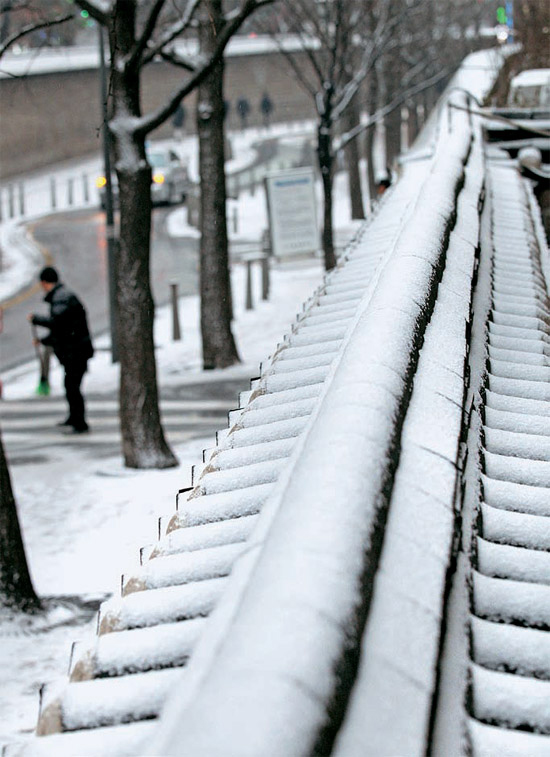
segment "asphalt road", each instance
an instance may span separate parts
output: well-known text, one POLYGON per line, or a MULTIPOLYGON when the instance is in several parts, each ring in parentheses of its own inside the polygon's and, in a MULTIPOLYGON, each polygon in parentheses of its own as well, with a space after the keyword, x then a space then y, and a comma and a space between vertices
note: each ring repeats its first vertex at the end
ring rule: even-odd
MULTIPOLYGON (((107 286, 107 257, 104 214, 98 210, 85 210, 54 214, 29 225, 29 230, 43 251, 45 263, 55 265, 68 286, 78 294, 86 308, 92 333, 96 335, 108 329, 109 321, 107 286)), ((196 239, 172 239, 166 232, 166 218, 173 208, 156 208, 153 214, 153 229, 151 251, 151 267, 153 295, 157 306, 169 301, 171 281, 177 281, 180 295, 188 295, 198 292, 198 247, 196 239)), ((7 305, 3 314, 3 331, 0 337, 0 360, 3 371, 35 357, 27 315, 31 312, 48 312, 48 307, 42 302, 43 292, 34 281, 30 287, 7 305)))

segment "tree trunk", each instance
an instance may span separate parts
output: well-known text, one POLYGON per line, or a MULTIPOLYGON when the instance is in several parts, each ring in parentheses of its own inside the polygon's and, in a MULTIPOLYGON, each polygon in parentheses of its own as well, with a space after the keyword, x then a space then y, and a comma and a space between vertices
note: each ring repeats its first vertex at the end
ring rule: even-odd
POLYGON ((117 328, 120 362, 120 419, 124 460, 127 468, 165 468, 177 465, 177 460, 166 442, 160 419, 153 335, 154 307, 150 284, 151 170, 146 161, 144 137, 131 129, 131 119, 140 115, 138 70, 125 71, 122 65, 117 66, 115 61, 127 55, 132 48, 134 37, 134 20, 129 14, 136 9, 133 3, 120 2, 110 35, 111 54, 115 63, 112 67, 111 86, 113 109, 111 124, 120 202, 120 233, 116 264, 116 288, 117 328))
MULTIPOLYGON (((201 235, 200 254, 201 328, 203 351, 203 365, 205 369, 224 368, 239 362, 239 357, 231 328, 232 306, 227 233, 224 140, 223 60, 199 86, 197 102, 197 126, 199 141, 199 171, 201 179, 201 235)), ((203 55, 208 55, 214 48, 223 17, 221 0, 211 0, 208 5, 208 15, 202 18, 200 25, 200 47, 203 55)))
POLYGON ((6 606, 25 611, 30 612, 40 609, 40 602, 34 591, 26 559, 10 477, 1 437, 0 438, 0 607, 6 606))
MULTIPOLYGON (((348 182, 351 206, 351 215, 352 219, 364 219, 365 215, 364 211, 360 175, 360 155, 358 138, 354 138, 345 148, 345 157, 348 176, 348 182)), ((351 131, 359 122, 359 114, 355 99, 348 108, 344 116, 345 131, 351 131)))
POLYGON ((320 119, 318 130, 318 161, 321 175, 323 190, 323 225, 322 238, 325 266, 327 272, 336 266, 336 258, 334 248, 333 223, 333 163, 332 144, 331 121, 330 116, 325 116, 320 119))
MULTIPOLYGON (((376 123, 371 123, 366 130, 365 139, 365 149, 367 160, 367 175, 369 192, 369 196, 371 207, 376 199, 376 181, 374 163, 374 151, 376 123)), ((367 99, 367 109, 370 117, 376 111, 377 103, 377 95, 378 91, 376 71, 373 71, 369 79, 367 99)))

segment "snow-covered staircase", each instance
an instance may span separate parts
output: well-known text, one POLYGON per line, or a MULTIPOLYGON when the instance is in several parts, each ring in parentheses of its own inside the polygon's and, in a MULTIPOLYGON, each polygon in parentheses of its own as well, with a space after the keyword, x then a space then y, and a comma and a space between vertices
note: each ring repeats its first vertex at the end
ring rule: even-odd
POLYGON ((490 164, 493 260, 492 279, 492 302, 488 325, 488 357, 483 410, 479 522, 473 546, 470 691, 470 715, 468 731, 474 757, 500 754, 537 757, 550 754, 550 300, 540 258, 549 253, 532 217, 528 192, 513 163, 500 161, 490 164))
POLYGON ((68 677, 43 692, 37 738, 7 748, 5 756, 180 754, 209 757, 290 757, 321 753, 352 757, 435 754, 549 755, 550 509, 550 319, 547 284, 540 262, 541 241, 532 201, 513 165, 501 158, 487 170, 479 131, 462 111, 447 126, 435 158, 412 162, 317 291, 229 417, 229 423, 192 472, 192 487, 177 494, 177 510, 160 520, 158 538, 140 549, 140 564, 122 577, 120 594, 101 606, 96 639, 74 647, 68 677), (445 646, 454 628, 461 635, 452 712, 454 743, 436 709, 447 680, 445 646), (483 246, 482 207, 488 192, 495 260, 483 315, 477 315, 476 276, 491 257, 483 246), (449 615, 455 600, 448 601, 452 575, 467 604, 457 624, 449 615), (471 344, 480 317, 482 365, 477 388, 471 344), (478 418, 477 436, 467 431, 470 420, 478 418), (455 751, 433 747, 452 744, 455 751))

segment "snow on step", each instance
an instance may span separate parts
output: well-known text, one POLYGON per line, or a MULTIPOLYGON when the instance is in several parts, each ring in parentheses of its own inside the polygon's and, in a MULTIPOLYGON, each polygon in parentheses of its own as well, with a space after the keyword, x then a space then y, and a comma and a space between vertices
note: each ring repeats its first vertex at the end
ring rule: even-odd
POLYGON ((170 622, 206 616, 210 613, 221 595, 225 584, 225 578, 218 578, 185 585, 154 589, 129 595, 123 598, 112 598, 101 605, 98 625, 100 634, 145 627, 170 622))
MULTIPOLYGON (((243 427, 240 421, 226 434, 223 443, 224 449, 233 449, 296 437, 302 432, 310 417, 310 412, 303 413, 305 414, 278 421, 257 424, 253 422, 243 427)), ((255 421, 260 419, 252 418, 242 420, 244 422, 255 421)))
POLYGON ((550 757, 550 736, 496 727, 485 724, 470 718, 468 722, 468 735, 472 750, 472 757, 494 757, 498 755, 505 757, 550 757))
POLYGON ((473 659, 478 665, 495 670, 550 680, 550 632, 489 621, 471 616, 471 632, 473 659))
POLYGON ((482 528, 483 536, 488 541, 507 544, 533 549, 541 549, 550 550, 550 517, 545 517, 500 509, 481 503, 482 528))
POLYGON ((70 731, 116 725, 129 722, 157 717, 169 691, 182 677, 182 670, 177 668, 153 671, 112 678, 106 678, 68 684, 59 697, 45 703, 41 712, 39 723, 39 734, 53 733, 52 729, 70 731))
POLYGON ((283 360, 283 361, 299 359, 310 356, 328 353, 337 353, 341 346, 343 340, 331 340, 329 341, 296 347, 286 346, 276 353, 277 360, 283 360))
POLYGON ((136 629, 101 635, 97 639, 94 646, 79 653, 73 662, 70 675, 71 681, 81 681, 97 678, 109 677, 169 667, 182 666, 189 657, 206 621, 203 617, 179 622, 162 624, 153 627, 136 629))
POLYGON ((550 327, 541 319, 535 317, 512 315, 496 312, 491 313, 491 322, 496 324, 514 326, 523 328, 536 329, 540 330, 546 334, 550 334, 550 327))
POLYGON ((473 587, 474 609, 476 615, 489 620, 517 623, 540 628, 550 628, 550 586, 520 582, 484 576, 481 572, 473 571, 473 587))
POLYGON ((488 379, 488 387, 490 391, 500 394, 516 397, 536 400, 550 404, 550 386, 539 381, 532 381, 519 379, 503 378, 489 374, 488 379))
POLYGON ((75 755, 86 755, 86 757, 130 757, 141 753, 143 744, 151 737, 158 725, 154 720, 150 720, 111 727, 107 727, 45 736, 34 738, 23 745, 8 746, 3 753, 3 757, 61 757, 75 757, 75 755))
POLYGON ((485 501, 490 505, 494 507, 533 515, 550 516, 550 493, 548 489, 505 480, 500 480, 482 475, 482 485, 485 501))
POLYGON ((522 365, 511 361, 503 361, 494 359, 490 359, 489 363, 491 374, 498 377, 518 379, 533 381, 550 382, 550 367, 526 364, 522 365))
POLYGON ((543 354, 539 353, 530 353, 524 352, 520 353, 512 350, 498 348, 488 345, 488 351, 490 360, 499 360, 510 363, 514 363, 522 365, 536 365, 546 367, 550 367, 550 358, 543 354))
POLYGON ((181 552, 191 551, 245 541, 250 535, 257 521, 257 514, 195 526, 181 527, 160 538, 155 544, 144 548, 145 556, 151 559, 160 556, 175 554, 181 552))
POLYGON ((286 461, 278 459, 252 464, 242 467, 233 469, 208 472, 197 482, 197 488, 204 495, 216 494, 239 489, 246 489, 253 486, 271 483, 277 479, 286 461))
POLYGON ((516 581, 524 581, 550 585, 550 553, 519 547, 492 543, 478 536, 477 546, 478 570, 485 575, 503 578, 509 578, 516 581))
POLYGON ((486 427, 522 434, 540 435, 550 437, 550 416, 530 415, 500 410, 488 407, 484 409, 486 427))
MULTIPOLYGON (((203 475, 208 471, 229 470, 257 463, 289 457, 295 442, 295 436, 266 442, 259 442, 252 446, 240 446, 227 449, 223 448, 215 449, 203 465, 203 475)), ((194 471, 199 471, 200 466, 194 466, 194 471)), ((192 479, 195 481, 195 472, 192 479)))
POLYGON ((169 518, 166 530, 167 534, 177 529, 206 524, 211 524, 229 519, 239 519, 243 517, 257 514, 272 489, 272 484, 263 484, 243 489, 235 489, 230 491, 200 496, 192 496, 184 502, 180 502, 179 510, 169 518))
POLYGON ((502 724, 510 728, 528 728, 540 733, 550 733, 550 681, 508 674, 489 670, 473 663, 471 670, 472 676, 472 703, 473 715, 478 719, 486 722, 502 724))
MULTIPOLYGON (((550 489, 550 460, 546 461, 518 458, 492 453, 488 451, 484 451, 483 456, 486 474, 490 477, 507 481, 550 489)), ((547 497, 550 492, 547 490, 547 497)))
POLYGON ((526 339, 548 342, 549 341, 549 337, 545 330, 529 327, 524 327, 516 325, 504 325, 489 321, 489 333, 498 336, 511 338, 526 339))
POLYGON ((131 574, 123 576, 122 585, 122 596, 126 596, 132 593, 169 586, 180 585, 226 576, 230 573, 234 563, 243 550, 242 543, 234 544, 206 549, 196 552, 184 553, 161 557, 148 561, 137 569, 131 574))
POLYGON ((529 433, 523 433, 498 429, 484 426, 484 443, 486 450, 496 454, 542 461, 545 462, 550 461, 550 437, 541 436, 529 433))
POLYGON ((513 395, 503 395, 489 390, 485 392, 486 407, 493 408, 497 410, 520 413, 530 415, 550 417, 550 405, 547 401, 541 400, 518 397, 513 395))

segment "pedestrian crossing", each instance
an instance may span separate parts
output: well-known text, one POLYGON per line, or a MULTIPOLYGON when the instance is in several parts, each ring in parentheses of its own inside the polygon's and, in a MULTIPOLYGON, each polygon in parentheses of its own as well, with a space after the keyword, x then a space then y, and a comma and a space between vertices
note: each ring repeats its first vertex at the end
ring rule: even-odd
MULTIPOLYGON (((67 407, 64 397, 51 397, 40 399, 4 401, 0 404, 0 427, 8 455, 24 464, 24 454, 41 447, 42 452, 53 446, 103 447, 105 452, 118 453, 121 438, 119 424, 117 401, 111 398, 95 398, 86 400, 86 411, 91 433, 79 435, 67 435, 57 424, 66 417, 67 407)), ((235 400, 200 398, 196 399, 165 399, 160 402, 162 422, 169 443, 176 444, 185 442, 198 436, 206 436, 227 425, 227 414, 235 404, 235 400)))

